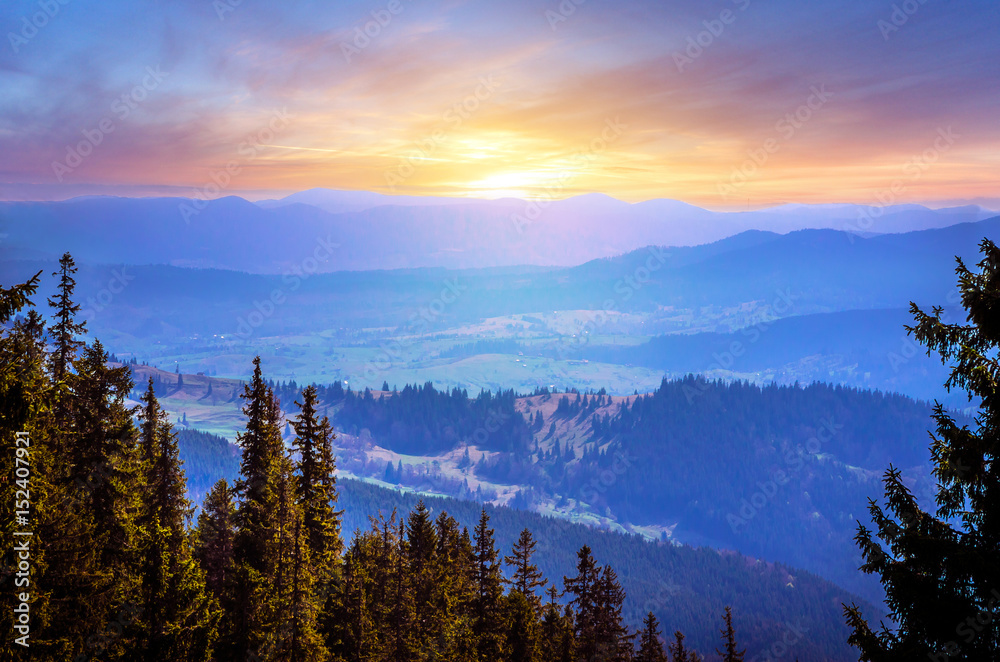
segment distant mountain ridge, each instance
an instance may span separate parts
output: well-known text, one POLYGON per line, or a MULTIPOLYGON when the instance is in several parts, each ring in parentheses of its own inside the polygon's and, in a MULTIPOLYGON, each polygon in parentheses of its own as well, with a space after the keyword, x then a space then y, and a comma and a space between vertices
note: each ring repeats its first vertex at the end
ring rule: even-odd
POLYGON ((941 227, 982 220, 994 214, 976 206, 933 210, 916 205, 875 208, 852 205, 786 206, 750 212, 714 212, 668 199, 631 204, 597 193, 557 201, 489 200, 392 196, 366 192, 313 189, 280 200, 252 203, 232 195, 209 202, 179 198, 121 198, 92 196, 59 202, 0 202, 0 258, 54 258, 69 249, 81 262, 151 264, 226 269, 271 274, 307 268, 320 272, 427 267, 465 268, 520 265, 570 266, 652 245, 684 247, 710 243, 751 230, 785 233, 812 227, 867 233, 889 233, 941 227), (857 223, 862 210, 874 216, 870 223, 857 223))

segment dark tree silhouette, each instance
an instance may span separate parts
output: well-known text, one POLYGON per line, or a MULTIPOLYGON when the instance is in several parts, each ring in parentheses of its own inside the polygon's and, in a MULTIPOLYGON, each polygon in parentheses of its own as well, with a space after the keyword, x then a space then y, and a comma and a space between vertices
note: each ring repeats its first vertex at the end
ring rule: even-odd
POLYGON ((1000 659, 1000 621, 995 617, 1000 604, 1000 421, 998 349, 1000 345, 1000 250, 992 241, 982 240, 978 274, 970 271, 959 258, 957 268, 961 299, 967 315, 966 324, 945 322, 941 306, 928 313, 911 303, 916 324, 906 330, 952 367, 945 387, 963 389, 980 404, 974 430, 958 424, 939 402, 935 406, 936 435, 932 433, 930 451, 937 484, 936 513, 923 511, 892 465, 884 476, 886 509, 871 499, 869 509, 880 543, 860 522, 856 540, 864 556, 863 571, 878 575, 885 589, 887 606, 897 627, 872 631, 857 606, 845 607, 847 622, 854 629, 849 641, 860 650, 861 661, 880 662, 922 659, 943 660, 951 658, 975 662, 1000 659))
POLYGON ((735 633, 732 623, 732 609, 728 605, 725 609, 724 619, 725 627, 720 631, 724 644, 724 650, 717 650, 717 652, 722 658, 722 662, 743 662, 746 651, 739 651, 736 640, 735 633))

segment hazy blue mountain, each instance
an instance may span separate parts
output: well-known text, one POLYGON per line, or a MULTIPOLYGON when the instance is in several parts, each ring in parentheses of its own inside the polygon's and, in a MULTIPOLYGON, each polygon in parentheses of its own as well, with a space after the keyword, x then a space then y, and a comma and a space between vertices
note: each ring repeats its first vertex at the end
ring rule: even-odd
MULTIPOLYGON (((675 374, 728 370, 743 374, 778 372, 779 382, 793 380, 804 362, 814 360, 829 371, 828 380, 860 387, 873 387, 925 399, 944 398, 943 386, 949 370, 935 358, 928 358, 903 328, 914 323, 909 309, 861 310, 794 316, 767 323, 756 324, 728 333, 673 334, 660 336, 636 346, 587 346, 579 355, 593 361, 644 366, 675 374)), ((964 406, 964 396, 946 399, 954 406, 964 406)), ((957 322, 961 312, 949 307, 947 311, 957 322)))
POLYGON ((260 273, 280 273, 305 266, 318 272, 425 267, 471 268, 511 265, 576 265, 592 259, 616 255, 648 245, 696 246, 755 229, 783 233, 808 228, 828 228, 840 231, 897 232, 980 220, 991 215, 978 207, 933 210, 913 205, 887 208, 868 226, 857 228, 858 206, 795 206, 748 212, 718 213, 668 199, 631 204, 595 193, 557 201, 486 200, 396 197, 364 192, 316 190, 257 204, 232 196, 208 202, 179 198, 143 198, 87 197, 58 202, 0 202, 0 256, 53 258, 69 249, 80 262, 151 264, 231 269, 260 273))
MULTIPOLYGON (((275 350, 239 344, 247 338, 317 335, 332 329, 364 330, 358 341, 371 347, 406 330, 420 311, 449 291, 449 300, 422 327, 421 333, 441 333, 490 318, 513 315, 554 316, 553 311, 575 311, 577 320, 595 320, 588 334, 669 335, 627 350, 587 343, 564 343, 568 327, 553 326, 532 346, 531 355, 638 365, 678 377, 689 371, 785 382, 816 379, 902 392, 921 398, 943 397, 940 365, 915 352, 904 336, 908 304, 955 306, 954 255, 975 261, 980 238, 1000 235, 1000 218, 930 230, 865 238, 833 230, 804 230, 783 234, 752 230, 709 244, 690 247, 643 249, 566 268, 526 266, 454 270, 434 268, 341 272, 311 275, 301 269, 280 275, 162 265, 122 267, 144 259, 133 249, 121 263, 110 262, 115 242, 126 245, 137 231, 128 227, 128 215, 107 217, 111 249, 91 240, 102 265, 82 260, 77 290, 90 331, 109 341, 113 350, 134 352, 141 358, 196 351, 235 356, 241 352, 275 350), (746 352, 719 374, 716 353, 734 340, 747 343, 746 352), (765 332, 754 331, 762 318, 783 320, 765 332), (597 313, 607 308, 631 316, 624 322, 597 313), (260 324, 250 329, 246 322, 255 313, 260 324), (714 333, 681 337, 695 331, 714 333), (859 311, 841 316, 823 314, 859 311)), ((51 273, 56 263, 10 247, 0 262, 0 283, 20 282, 40 269, 51 273)), ((227 257, 246 263, 243 244, 278 255, 281 251, 240 233, 228 241, 227 257)), ((216 204, 244 212, 263 227, 269 212, 234 197, 216 204)), ((37 231, 31 242, 55 248, 74 239, 37 231)), ((113 199, 93 198, 73 204, 123 210, 129 206, 113 199)), ((161 243, 175 241, 165 230, 151 234, 148 251, 163 255, 161 243)), ((173 200, 150 201, 161 212, 175 212, 173 200)), ((41 216, 62 208, 26 205, 41 216)), ((42 296, 51 295, 52 279, 44 279, 42 296)))
POLYGON ((383 206, 438 206, 454 204, 468 204, 472 201, 468 198, 455 198, 431 196, 397 196, 365 191, 327 189, 323 188, 316 188, 292 194, 283 198, 274 200, 261 200, 254 203, 263 208, 273 208, 297 204, 311 205, 333 214, 340 213, 361 211, 383 206))
MULTIPOLYGON (((424 269, 320 274, 253 275, 229 271, 157 266, 129 267, 133 280, 115 299, 116 304, 98 323, 129 334, 148 317, 166 318, 185 333, 234 333, 235 319, 277 289, 286 297, 277 312, 265 320, 262 332, 317 331, 335 325, 404 325, 416 309, 437 297, 448 282, 458 283, 460 293, 433 322, 438 327, 494 316, 556 310, 600 310, 609 300, 616 310, 651 311, 664 307, 732 306, 754 301, 770 304, 786 293, 792 301, 782 316, 856 309, 905 308, 911 299, 925 305, 949 303, 955 255, 973 259, 980 238, 1000 234, 1000 218, 935 230, 863 239, 832 230, 805 230, 784 235, 750 232, 705 246, 637 251, 567 269, 509 268, 466 270, 424 269)), ((113 269, 110 265, 87 267, 81 272, 79 291, 84 300, 106 286, 113 269)), ((52 262, 9 260, 0 262, 0 277, 5 283, 24 278, 40 268, 52 269, 52 262)))

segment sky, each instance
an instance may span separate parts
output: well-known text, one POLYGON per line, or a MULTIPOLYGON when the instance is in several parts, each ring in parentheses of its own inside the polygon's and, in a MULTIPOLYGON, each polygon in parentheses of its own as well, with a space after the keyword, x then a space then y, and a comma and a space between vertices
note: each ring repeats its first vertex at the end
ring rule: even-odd
POLYGON ((0 200, 46 200, 93 194, 268 198, 316 187, 414 195, 557 198, 598 191, 630 202, 668 197, 710 208, 757 207, 791 202, 924 203, 934 207, 972 203, 1000 209, 1000 4, 994 0, 837 1, 745 0, 614 2, 607 0, 369 0, 362 2, 265 2, 261 0, 4 0, 0 16, 0 200))

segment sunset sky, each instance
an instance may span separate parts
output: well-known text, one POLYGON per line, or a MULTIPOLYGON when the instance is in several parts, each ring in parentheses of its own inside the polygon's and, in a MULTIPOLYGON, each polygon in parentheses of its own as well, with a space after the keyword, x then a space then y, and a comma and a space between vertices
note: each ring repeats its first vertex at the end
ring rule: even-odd
POLYGON ((83 194, 158 195, 236 194, 255 199, 316 187, 421 195, 563 197, 596 190, 629 201, 669 197, 712 208, 797 202, 877 202, 896 184, 893 201, 941 205, 969 201, 1000 208, 1000 3, 993 0, 834 1, 751 0, 626 2, 557 0, 378 0, 347 2, 73 0, 5 1, 0 10, 0 199, 60 199, 83 194))

